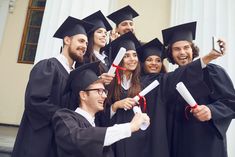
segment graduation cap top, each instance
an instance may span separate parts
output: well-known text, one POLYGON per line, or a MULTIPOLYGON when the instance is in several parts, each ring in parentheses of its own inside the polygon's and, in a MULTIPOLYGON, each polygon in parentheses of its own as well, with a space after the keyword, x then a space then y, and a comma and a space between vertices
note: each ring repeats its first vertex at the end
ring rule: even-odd
POLYGON ((140 16, 139 15, 133 8, 128 5, 118 10, 107 16, 110 20, 111 20, 117 25, 121 23, 122 21, 127 20, 133 20, 133 18, 138 17, 136 16, 140 16))
POLYGON ((71 72, 68 79, 66 87, 66 92, 71 92, 75 94, 76 95, 81 91, 86 89, 88 86, 100 78, 97 77, 100 75, 98 66, 99 66, 100 61, 97 62, 94 62, 86 64, 83 65, 79 67, 72 71, 71 72))
POLYGON ((83 19, 85 21, 92 23, 94 26, 92 30, 97 30, 99 28, 104 28, 108 31, 112 29, 111 25, 109 23, 101 11, 100 10, 90 15, 83 19))
MULTIPOLYGON (((111 48, 111 56, 109 56, 112 62, 114 60, 116 56, 119 51, 120 48, 123 47, 127 50, 125 51, 132 50, 136 51, 137 48, 140 47, 140 43, 136 37, 132 32, 128 32, 114 40, 110 43, 101 49, 104 50, 106 53, 109 52, 110 46, 111 48)), ((108 55, 110 54, 106 54, 108 55)))
POLYGON ((68 17, 58 29, 55 33, 53 37, 59 38, 62 39, 66 36, 70 36, 69 37, 74 35, 81 34, 87 35, 87 33, 95 26, 91 24, 82 20, 80 20, 70 16, 68 16, 68 17))
POLYGON ((141 62, 145 62, 145 61, 149 56, 156 55, 160 57, 162 59, 164 59, 164 55, 162 54, 164 54, 163 50, 164 52, 164 47, 162 43, 156 38, 138 48, 137 50, 139 55, 139 58, 141 62))
POLYGON ((184 40, 189 41, 193 41, 195 39, 196 27, 196 22, 189 22, 191 23, 187 23, 180 25, 179 25, 162 30, 163 39, 165 47, 166 46, 170 45, 168 44, 173 44, 174 42, 184 40))

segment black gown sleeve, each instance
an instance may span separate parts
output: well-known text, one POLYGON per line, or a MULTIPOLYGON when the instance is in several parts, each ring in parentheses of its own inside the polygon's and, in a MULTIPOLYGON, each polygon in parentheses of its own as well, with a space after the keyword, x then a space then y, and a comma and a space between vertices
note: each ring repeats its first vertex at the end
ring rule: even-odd
POLYGON ((51 121, 51 119, 56 110, 60 108, 59 104, 55 104, 56 100, 56 92, 54 93, 51 91, 55 90, 56 86, 59 86, 58 71, 55 64, 49 60, 44 60, 40 62, 32 69, 26 91, 25 98, 25 110, 31 124, 34 129, 38 129, 49 124, 51 121))
POLYGON ((68 111, 68 109, 62 109, 58 111, 57 111, 53 117, 53 124, 55 133, 56 141, 57 144, 60 150, 61 149, 65 151, 63 152, 68 152, 71 154, 75 154, 75 156, 92 157, 102 157, 103 155, 103 147, 106 130, 108 128, 102 127, 92 127, 88 122, 88 121, 78 114, 72 111, 68 111))
POLYGON ((230 78, 224 69, 218 65, 210 64, 205 71, 205 77, 209 78, 210 87, 212 92, 211 93, 210 98, 212 99, 212 103, 206 105, 210 108, 212 115, 212 121, 223 138, 227 137, 226 136, 226 132, 232 119, 235 117, 235 92, 233 84, 230 78))

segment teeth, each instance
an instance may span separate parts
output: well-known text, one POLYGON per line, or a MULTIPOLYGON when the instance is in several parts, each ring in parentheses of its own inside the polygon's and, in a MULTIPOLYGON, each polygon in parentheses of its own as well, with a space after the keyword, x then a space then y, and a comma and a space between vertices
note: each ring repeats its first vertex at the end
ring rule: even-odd
POLYGON ((186 59, 188 57, 186 56, 180 56, 179 59, 186 59))

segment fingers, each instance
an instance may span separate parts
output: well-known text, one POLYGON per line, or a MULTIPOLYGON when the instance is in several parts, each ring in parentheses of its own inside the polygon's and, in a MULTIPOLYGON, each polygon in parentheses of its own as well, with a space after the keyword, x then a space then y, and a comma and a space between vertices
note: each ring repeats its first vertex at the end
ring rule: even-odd
POLYGON ((150 123, 150 119, 147 114, 143 113, 136 113, 131 122, 131 128, 132 132, 138 131, 143 123, 145 123, 147 125, 151 124, 150 123))
POLYGON ((219 40, 218 40, 220 48, 223 54, 226 52, 226 43, 223 39, 219 38, 219 40))
POLYGON ((133 107, 136 103, 134 99, 132 98, 126 98, 115 102, 114 105, 114 109, 123 109, 127 110, 128 109, 129 110, 133 108, 133 107))
POLYGON ((113 74, 104 73, 100 76, 99 77, 102 81, 103 83, 107 85, 108 84, 110 84, 113 79, 115 75, 113 74))
POLYGON ((128 109, 132 109, 133 107, 136 103, 134 99, 132 98, 125 98, 127 99, 123 99, 122 104, 123 102, 123 108, 128 109))
POLYGON ((198 120, 203 121, 207 121, 211 119, 211 113, 210 109, 206 106, 205 105, 201 105, 199 106, 195 109, 192 110, 192 112, 195 118, 196 117, 198 120))
POLYGON ((117 30, 112 30, 110 33, 110 37, 111 41, 112 41, 119 37, 121 35, 117 32, 115 31, 117 30))

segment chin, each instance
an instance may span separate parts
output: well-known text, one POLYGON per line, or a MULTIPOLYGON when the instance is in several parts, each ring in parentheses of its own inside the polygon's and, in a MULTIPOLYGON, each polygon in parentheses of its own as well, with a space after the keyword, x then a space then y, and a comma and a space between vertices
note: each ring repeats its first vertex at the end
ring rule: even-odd
POLYGON ((99 107, 99 111, 103 111, 104 109, 104 107, 99 107))

